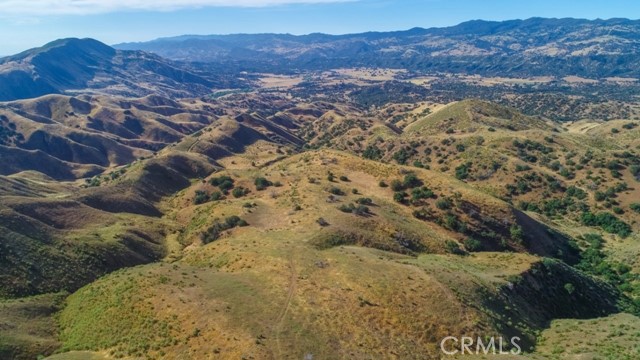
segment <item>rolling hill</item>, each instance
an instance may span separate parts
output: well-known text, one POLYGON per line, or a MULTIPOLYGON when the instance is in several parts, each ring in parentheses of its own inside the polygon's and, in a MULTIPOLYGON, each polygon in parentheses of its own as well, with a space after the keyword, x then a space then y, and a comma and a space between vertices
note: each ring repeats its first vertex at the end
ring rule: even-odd
POLYGON ((137 51, 119 51, 92 39, 77 39, 71 38, 54 41, 40 48, 32 49, 16 55, 0 59, 0 101, 32 98, 49 94, 82 93, 96 93, 134 97, 139 97, 152 94, 175 97, 185 97, 208 94, 217 81, 204 78, 180 67, 171 62, 154 55, 137 51))
MULTIPOLYGON (((640 311, 640 122, 630 116, 607 121, 588 119, 562 123, 540 115, 524 115, 521 109, 479 99, 447 101, 430 96, 431 80, 407 77, 399 70, 338 69, 292 76, 244 73, 234 86, 211 92, 216 76, 184 70, 188 66, 137 51, 115 50, 92 40, 62 40, 1 61, 31 98, 0 102, 0 358, 5 359, 325 359, 441 359, 440 340, 447 335, 520 337, 523 353, 510 359, 541 359, 626 356, 629 360, 640 356, 636 343, 640 311)), ((215 49, 215 62, 258 62, 266 69, 288 61, 317 69, 341 61, 387 61, 380 53, 395 49, 410 58, 413 50, 442 61, 461 58, 461 70, 479 50, 469 47, 483 41, 482 59, 519 59, 536 67, 531 57, 550 56, 563 61, 594 61, 580 71, 599 77, 614 68, 629 76, 638 69, 611 66, 599 59, 622 59, 625 44, 633 43, 636 22, 624 20, 597 21, 534 19, 500 23, 474 22, 447 29, 415 29, 408 32, 352 35, 188 37, 161 41, 184 46, 170 57, 188 56, 191 46, 215 49), (546 45, 563 46, 563 53, 541 55, 546 45), (531 43, 518 43, 530 32, 541 32, 531 43), (600 30, 617 39, 603 46, 600 30)), ((492 71, 513 65, 498 61, 492 71)))

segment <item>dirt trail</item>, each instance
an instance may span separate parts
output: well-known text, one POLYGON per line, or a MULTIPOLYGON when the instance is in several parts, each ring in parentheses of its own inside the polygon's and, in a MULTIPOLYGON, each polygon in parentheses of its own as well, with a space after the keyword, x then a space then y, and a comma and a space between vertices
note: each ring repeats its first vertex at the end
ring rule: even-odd
POLYGON ((274 333, 275 333, 275 338, 278 355, 276 358, 279 359, 284 359, 281 345, 281 341, 280 337, 284 323, 284 321, 290 309, 293 296, 295 293, 297 285, 297 274, 293 258, 293 250, 292 250, 289 257, 289 264, 288 264, 290 272, 289 281, 289 287, 285 303, 280 312, 275 322, 276 326, 274 333))

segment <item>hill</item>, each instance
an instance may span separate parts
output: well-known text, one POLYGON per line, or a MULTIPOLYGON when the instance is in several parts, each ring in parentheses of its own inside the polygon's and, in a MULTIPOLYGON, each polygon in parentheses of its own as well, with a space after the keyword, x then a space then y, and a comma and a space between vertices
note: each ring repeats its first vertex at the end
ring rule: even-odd
POLYGON ((207 94, 216 82, 190 72, 171 62, 154 55, 136 51, 119 51, 92 39, 75 39, 71 38, 54 41, 40 48, 32 49, 16 55, 0 59, 0 101, 4 101, 37 97, 48 94, 60 94, 76 92, 89 92, 133 97, 153 94, 176 97, 187 97, 207 94))
MULTIPOLYGON (((338 82, 334 91, 306 93, 289 88, 266 91, 236 90, 182 101, 160 96, 127 98, 98 95, 53 95, 5 103, 0 111, 2 150, 19 154, 1 166, 0 191, 0 358, 24 359, 53 355, 51 359, 168 358, 203 359, 374 358, 440 359, 439 341, 446 335, 521 337, 524 350, 548 357, 566 344, 578 355, 622 348, 631 336, 620 336, 603 346, 617 331, 600 331, 595 343, 585 348, 562 337, 563 328, 583 337, 603 323, 615 325, 640 313, 637 184, 640 177, 638 122, 630 119, 560 123, 491 102, 470 99, 445 104, 425 100, 419 92, 362 106, 365 96, 338 82), (64 166, 26 158, 26 153, 47 157, 64 166)), ((387 89, 403 88, 399 81, 387 89)))
POLYGON ((424 29, 416 28, 407 31, 381 32, 341 35, 314 34, 299 36, 284 34, 250 34, 187 36, 160 39, 144 43, 131 43, 115 45, 119 49, 149 51, 174 60, 197 62, 219 63, 234 69, 240 61, 243 67, 260 71, 321 70, 358 67, 400 68, 431 73, 457 73, 502 76, 507 73, 512 77, 553 76, 562 77, 570 75, 596 79, 612 76, 640 78, 637 68, 637 45, 640 40, 640 22, 626 19, 597 20, 533 18, 500 22, 482 21, 470 21, 453 27, 424 29))

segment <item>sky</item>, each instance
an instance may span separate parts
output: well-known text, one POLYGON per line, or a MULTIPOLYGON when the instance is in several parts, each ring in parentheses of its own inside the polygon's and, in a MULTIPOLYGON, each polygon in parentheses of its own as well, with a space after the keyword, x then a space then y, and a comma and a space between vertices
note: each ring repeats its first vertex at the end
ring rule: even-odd
POLYGON ((385 0, 0 0, 0 55, 10 55, 60 38, 73 37, 90 37, 109 44, 137 41, 146 41, 161 37, 196 34, 262 33, 266 32, 300 34, 316 32, 338 34, 374 31, 406 30, 415 27, 443 27, 474 19, 493 20, 523 19, 533 17, 568 17, 592 19, 622 17, 634 19, 640 18, 640 1, 636 0, 404 0, 397 1, 385 0))

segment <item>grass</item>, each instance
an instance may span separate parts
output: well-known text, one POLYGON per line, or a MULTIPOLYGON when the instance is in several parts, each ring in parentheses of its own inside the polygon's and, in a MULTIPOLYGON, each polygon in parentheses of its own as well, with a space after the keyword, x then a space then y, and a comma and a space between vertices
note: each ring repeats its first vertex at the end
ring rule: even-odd
POLYGON ((616 314, 608 317, 586 320, 559 320, 553 321, 549 329, 542 332, 536 353, 548 359, 562 359, 572 357, 631 360, 640 357, 640 348, 638 340, 640 336, 640 318, 627 314, 616 314))

